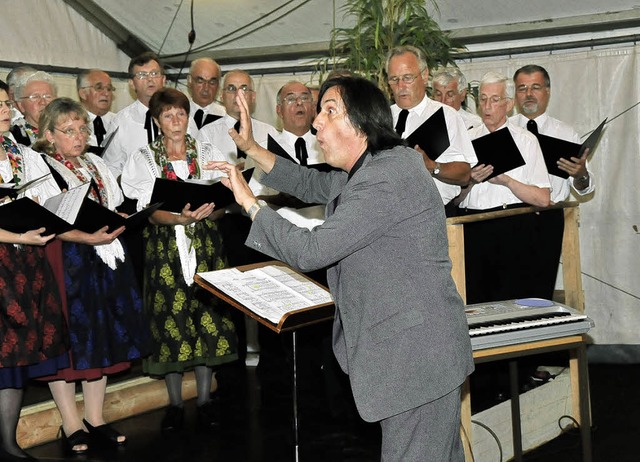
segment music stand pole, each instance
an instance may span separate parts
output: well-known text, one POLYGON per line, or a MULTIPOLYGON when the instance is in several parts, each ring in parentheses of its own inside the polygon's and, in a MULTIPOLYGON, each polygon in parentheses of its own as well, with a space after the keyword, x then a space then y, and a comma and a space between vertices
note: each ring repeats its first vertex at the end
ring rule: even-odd
POLYGON ((294 443, 295 462, 299 462, 299 438, 298 434, 299 430, 298 412, 297 399, 297 338, 296 331, 295 328, 292 332, 292 383, 293 417, 294 443))

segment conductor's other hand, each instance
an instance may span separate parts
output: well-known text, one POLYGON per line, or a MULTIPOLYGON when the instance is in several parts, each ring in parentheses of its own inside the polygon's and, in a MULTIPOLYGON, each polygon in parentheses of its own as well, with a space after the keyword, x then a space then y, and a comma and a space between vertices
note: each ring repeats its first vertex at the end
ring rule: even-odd
POLYGON ((246 210, 257 200, 244 178, 241 172, 232 164, 225 162, 208 162, 207 168, 221 171, 227 175, 227 178, 223 177, 221 180, 224 185, 232 190, 236 202, 246 210))

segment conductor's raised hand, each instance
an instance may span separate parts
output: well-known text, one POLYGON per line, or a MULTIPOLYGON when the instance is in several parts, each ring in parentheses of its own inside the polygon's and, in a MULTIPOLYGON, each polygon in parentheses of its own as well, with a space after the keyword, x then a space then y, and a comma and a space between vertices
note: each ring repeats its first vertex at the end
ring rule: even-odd
POLYGON ((233 127, 228 132, 237 147, 246 153, 251 157, 251 151, 257 144, 253 137, 251 119, 250 110, 243 91, 240 88, 236 93, 236 102, 240 109, 240 130, 239 134, 233 127))
POLYGON ((256 198, 244 178, 241 172, 233 165, 226 162, 209 162, 207 165, 208 168, 221 171, 228 176, 221 179, 222 183, 233 192, 236 202, 246 210, 254 204, 256 200, 256 198))

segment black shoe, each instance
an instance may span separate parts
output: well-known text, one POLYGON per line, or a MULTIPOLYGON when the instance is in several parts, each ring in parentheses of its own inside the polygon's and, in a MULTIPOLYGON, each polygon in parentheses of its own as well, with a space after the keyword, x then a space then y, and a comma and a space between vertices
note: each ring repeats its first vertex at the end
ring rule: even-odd
POLYGON ((99 426, 93 426, 85 420, 83 418, 83 423, 87 429, 93 443, 99 446, 123 446, 126 442, 126 437, 123 441, 119 441, 123 435, 114 429, 108 424, 104 424, 99 426))
POLYGON ((166 410, 163 418, 161 424, 161 429, 163 433, 168 433, 180 431, 183 427, 184 417, 184 408, 176 406, 169 406, 166 410))
POLYGON ((7 452, 7 451, 0 447, 0 462, 33 462, 38 460, 32 457, 25 452, 20 449, 21 455, 15 455, 11 453, 7 452))
POLYGON ((197 415, 198 427, 202 429, 206 429, 218 426, 220 423, 219 413, 217 407, 213 401, 209 401, 203 405, 197 407, 197 415))
POLYGON ((61 425, 59 432, 61 436, 61 441, 63 448, 64 452, 68 454, 85 454, 88 450, 90 439, 90 435, 82 429, 78 430, 69 436, 66 435, 62 426, 61 425), (78 449, 74 450, 75 446, 87 445, 87 449, 78 449))

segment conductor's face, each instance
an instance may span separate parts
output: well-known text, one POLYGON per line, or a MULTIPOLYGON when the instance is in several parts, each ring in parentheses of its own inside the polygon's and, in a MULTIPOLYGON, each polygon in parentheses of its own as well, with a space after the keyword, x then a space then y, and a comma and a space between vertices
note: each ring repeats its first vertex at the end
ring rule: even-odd
POLYGON ((324 93, 320 106, 320 111, 312 124, 317 131, 316 137, 319 145, 324 154, 327 163, 348 172, 366 148, 367 142, 365 135, 356 130, 349 119, 345 106, 338 87, 331 87, 324 93))

